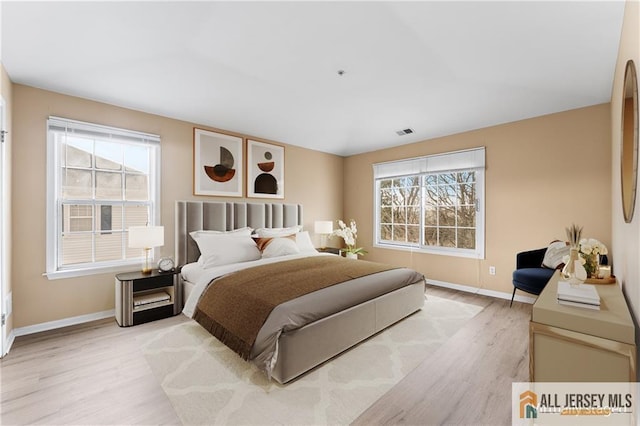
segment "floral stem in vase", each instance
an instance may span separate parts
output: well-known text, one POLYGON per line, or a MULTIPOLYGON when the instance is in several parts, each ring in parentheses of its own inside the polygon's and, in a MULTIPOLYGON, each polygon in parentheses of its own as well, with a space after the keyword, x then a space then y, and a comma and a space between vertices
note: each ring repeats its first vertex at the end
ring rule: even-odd
POLYGON ((570 247, 570 251, 569 258, 566 260, 565 265, 562 271, 562 277, 572 285, 580 285, 586 278, 586 271, 582 265, 581 260, 582 260, 579 254, 579 246, 581 238, 582 228, 574 224, 570 228, 566 228, 566 232, 570 247))

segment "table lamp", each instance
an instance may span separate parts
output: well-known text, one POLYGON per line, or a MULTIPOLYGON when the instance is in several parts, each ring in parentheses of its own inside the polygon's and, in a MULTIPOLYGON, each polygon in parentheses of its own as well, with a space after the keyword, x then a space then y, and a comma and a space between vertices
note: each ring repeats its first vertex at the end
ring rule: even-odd
POLYGON ((129 248, 142 248, 144 251, 144 262, 142 266, 142 274, 150 274, 152 270, 150 263, 150 252, 152 248, 162 246, 164 243, 164 226, 133 226, 128 228, 129 235, 128 244, 129 248))
POLYGON ((320 248, 323 249, 326 247, 327 237, 329 235, 333 232, 333 221, 314 221, 314 232, 320 235, 320 248))

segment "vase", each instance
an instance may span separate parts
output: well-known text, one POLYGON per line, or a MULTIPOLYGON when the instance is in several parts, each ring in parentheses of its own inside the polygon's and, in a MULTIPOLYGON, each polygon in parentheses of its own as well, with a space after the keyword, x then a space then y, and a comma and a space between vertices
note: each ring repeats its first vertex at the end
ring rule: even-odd
POLYGON ((570 248, 570 254, 569 261, 565 265, 562 271, 562 277, 573 286, 579 285, 584 282, 587 277, 587 274, 585 269, 582 265, 577 248, 570 248))
POLYGON ((582 255, 585 261, 584 266, 585 269, 589 278, 598 278, 599 268, 600 264, 599 259, 599 254, 592 253, 588 255, 582 255))
POLYGON ((347 259, 353 259, 357 260, 358 259, 358 255, 355 253, 353 253, 347 252, 345 255, 347 259))

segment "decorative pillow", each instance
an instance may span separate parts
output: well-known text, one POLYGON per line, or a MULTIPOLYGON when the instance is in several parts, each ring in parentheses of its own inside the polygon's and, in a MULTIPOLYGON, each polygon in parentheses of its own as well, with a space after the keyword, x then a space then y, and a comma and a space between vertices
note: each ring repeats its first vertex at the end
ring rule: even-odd
POLYGON ((296 235, 287 235, 289 236, 277 237, 254 237, 257 246, 262 253, 262 258, 269 258, 295 254, 301 253, 296 242, 296 235))
POLYGON ((542 266, 547 268, 554 269, 559 269, 564 268, 563 257, 569 255, 570 249, 569 245, 563 241, 553 241, 549 246, 546 251, 543 259, 542 266))
POLYGON ((238 234, 205 234, 197 235, 194 239, 197 244, 201 254, 198 263, 202 268, 210 268, 216 266, 242 262, 257 260, 261 258, 261 253, 253 239, 246 235, 238 234))
POLYGON ((308 231, 302 231, 295 234, 296 242, 299 249, 301 253, 313 252, 318 253, 314 246, 312 242, 308 231))
POLYGON ((254 230, 254 234, 260 237, 283 237, 291 235, 300 232, 302 227, 298 225, 293 227, 281 228, 259 228, 254 230))

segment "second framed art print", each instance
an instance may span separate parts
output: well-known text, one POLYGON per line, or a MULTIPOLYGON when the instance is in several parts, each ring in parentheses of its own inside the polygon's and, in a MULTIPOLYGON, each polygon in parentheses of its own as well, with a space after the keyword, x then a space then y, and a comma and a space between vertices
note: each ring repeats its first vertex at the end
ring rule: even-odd
POLYGON ((256 141, 248 139, 247 142, 247 197, 284 199, 284 147, 256 141))
POLYGON ((243 197, 243 139, 240 137, 194 128, 194 171, 194 195, 203 195, 237 197, 243 197))

